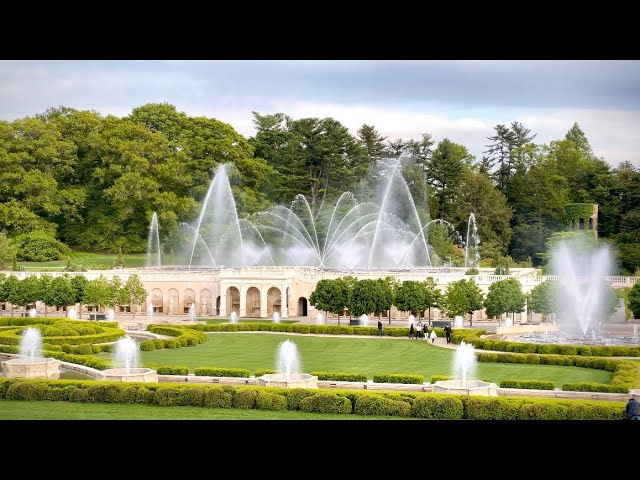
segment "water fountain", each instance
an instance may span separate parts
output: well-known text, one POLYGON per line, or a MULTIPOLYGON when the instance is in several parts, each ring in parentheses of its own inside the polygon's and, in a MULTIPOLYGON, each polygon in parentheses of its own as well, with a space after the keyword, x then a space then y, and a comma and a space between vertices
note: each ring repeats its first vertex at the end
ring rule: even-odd
POLYGON ((127 336, 115 342, 112 358, 113 362, 117 367, 101 371, 97 380, 129 382, 147 382, 145 383, 157 382, 157 375, 155 370, 139 367, 140 352, 137 344, 132 338, 127 336))
POLYGON ((237 313, 234 311, 232 311, 230 317, 230 323, 234 324, 238 323, 237 317, 237 313))
POLYGON ((465 246, 465 269, 476 268, 479 266, 480 257, 479 246, 480 240, 477 231, 478 231, 474 213, 471 213, 468 220, 467 231, 465 246))
POLYGON ((359 317, 359 325, 362 326, 368 326, 368 322, 369 318, 368 315, 364 314, 359 317))
POLYGON ((110 321, 114 321, 115 319, 115 312, 113 308, 109 308, 108 310, 107 319, 110 321))
POLYGON ((19 347, 19 354, 21 357, 11 359, 2 362, 4 376, 14 378, 59 378, 60 374, 59 370, 60 362, 53 358, 42 357, 42 336, 40 330, 34 327, 28 327, 22 331, 19 347))
POLYGON ((188 312, 189 318, 191 322, 195 322, 195 304, 192 304, 189 308, 188 312))
POLYGON ((409 327, 410 329, 411 324, 414 324, 414 329, 415 327, 415 316, 412 314, 410 314, 407 319, 407 327, 409 327))
POLYGON ((147 256, 147 261, 146 263, 147 267, 159 267, 162 265, 161 256, 161 251, 158 228, 158 218, 156 213, 154 211, 150 224, 148 237, 147 256))
POLYGON ((604 277, 612 274, 613 262, 610 250, 607 245, 596 246, 593 240, 581 235, 561 242, 551 253, 552 274, 558 275, 557 287, 557 316, 560 332, 571 335, 580 335, 586 338, 588 331, 597 329, 597 322, 608 317, 607 311, 608 303, 607 293, 608 287, 604 277))
POLYGON ((153 323, 154 315, 154 310, 153 305, 152 303, 148 303, 147 306, 147 315, 149 323, 153 323))
POLYGON ((454 379, 438 381, 434 382, 433 393, 447 393, 488 396, 497 396, 497 384, 474 379, 477 361, 473 345, 462 341, 456 350, 454 357, 453 372, 454 379))
POLYGON ((277 373, 271 374, 267 374, 257 377, 258 385, 265 386, 272 386, 284 388, 317 388, 317 383, 318 377, 304 373, 300 373, 301 365, 299 352, 295 343, 288 339, 278 345, 276 357, 276 367, 277 373))
POLYGON ((29 317, 33 318, 37 317, 37 310, 35 308, 31 308, 29 311, 29 317))
POLYGON ((453 323, 454 328, 463 328, 463 317, 458 315, 454 317, 454 321, 453 323))
POLYGON ((322 313, 318 313, 316 316, 316 323, 317 325, 321 325, 324 324, 324 317, 322 313))
MULTIPOLYGON (((452 225, 440 219, 429 220, 427 205, 416 205, 403 175, 399 161, 380 176, 387 182, 379 190, 380 203, 358 202, 352 192, 343 192, 332 207, 314 213, 305 195, 298 194, 289 206, 278 205, 245 218, 239 217, 229 178, 229 165, 218 165, 201 207, 199 216, 193 224, 182 223, 176 237, 185 239, 184 244, 178 249, 176 263, 185 265, 189 268, 206 267, 220 268, 223 258, 225 266, 274 265, 310 265, 326 268, 392 268, 433 267, 433 248, 428 244, 429 226, 436 224, 452 225)), ((468 228, 469 251, 470 258, 474 258, 478 240, 474 231, 476 219, 472 218, 472 226, 468 228)), ((153 218, 148 251, 149 255, 159 249, 159 241, 154 237, 153 218)))
POLYGON ((273 323, 280 323, 280 316, 279 312, 274 312, 273 315, 273 323))
POLYGON ((77 314, 75 308, 71 307, 73 308, 69 308, 67 312, 67 316, 69 319, 76 320, 77 318, 77 314))

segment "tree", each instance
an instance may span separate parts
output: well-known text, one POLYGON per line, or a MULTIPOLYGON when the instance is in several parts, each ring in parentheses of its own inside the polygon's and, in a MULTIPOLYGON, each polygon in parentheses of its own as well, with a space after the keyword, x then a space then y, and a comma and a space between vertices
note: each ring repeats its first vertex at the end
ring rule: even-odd
POLYGON ((394 276, 388 276, 383 279, 376 279, 380 284, 380 294, 381 296, 379 300, 380 301, 379 320, 381 320, 382 310, 387 311, 388 321, 391 325, 391 317, 389 311, 394 303, 395 293, 395 289, 397 282, 394 276))
POLYGON ((14 292, 20 287, 20 281, 15 275, 11 275, 5 279, 0 286, 0 301, 12 303, 11 304, 10 316, 14 316, 13 315, 14 304, 11 299, 14 298, 14 292))
POLYGON ((17 253, 17 247, 13 243, 11 239, 7 238, 4 232, 0 232, 0 270, 8 269, 8 267, 11 263, 14 257, 17 253))
POLYGON ((74 293, 74 300, 70 303, 75 304, 79 304, 78 314, 78 318, 81 319, 82 304, 84 300, 86 285, 87 287, 88 282, 87 278, 82 275, 75 275, 70 279, 70 283, 73 289, 74 293))
POLYGON ((558 288, 557 282, 552 280, 546 280, 533 288, 530 294, 529 308, 534 312, 541 313, 545 322, 548 320, 548 316, 553 313, 557 312, 556 295, 558 288))
POLYGON ((526 303, 526 297, 522 291, 522 287, 519 281, 515 278, 507 278, 507 279, 496 281, 489 286, 488 293, 484 305, 487 316, 491 318, 499 317, 504 313, 519 313, 523 311, 526 303))
POLYGON ((0 316, 2 316, 2 312, 4 308, 4 304, 6 301, 6 296, 4 288, 4 283, 6 279, 6 277, 4 274, 0 274, 0 316))
POLYGON ((314 306, 319 310, 334 313, 338 315, 338 324, 340 324, 340 316, 343 312, 348 300, 348 295, 346 290, 344 281, 341 279, 323 279, 317 282, 316 287, 310 296, 309 303, 314 306))
POLYGON ((629 308, 632 312, 635 318, 640 318, 640 282, 636 282, 630 289, 628 295, 628 304, 629 308))
POLYGON ((435 189, 436 204, 437 210, 432 216, 443 219, 449 220, 454 211, 452 207, 452 203, 459 189, 462 179, 464 171, 470 167, 473 157, 464 146, 455 143, 445 138, 440 142, 428 161, 426 163, 426 172, 428 181, 435 189))
POLYGON ((37 301, 42 299, 42 294, 40 282, 37 276, 32 275, 18 282, 15 287, 10 291, 8 300, 14 305, 21 306, 25 309, 28 305, 35 304, 37 301))
POLYGON ((375 162, 387 155, 385 143, 386 137, 381 136, 374 126, 365 124, 363 124, 361 128, 357 132, 357 137, 360 144, 364 147, 371 162, 375 162))
POLYGON ((384 293, 381 288, 381 282, 373 279, 365 279, 357 281, 353 289, 350 310, 352 314, 358 317, 363 314, 367 314, 382 310, 382 297, 384 293))
POLYGON ((134 274, 129 276, 124 286, 125 295, 128 299, 131 311, 133 312, 133 318, 135 318, 135 310, 132 305, 139 305, 144 302, 148 294, 144 287, 143 283, 140 279, 139 275, 134 274))
MULTIPOLYGON (((473 312, 482 308, 483 304, 483 293, 473 279, 462 279, 451 283, 447 287, 444 297, 443 305, 448 316, 452 317, 459 315, 461 316, 469 313, 471 316, 473 312)), ((472 327, 472 316, 469 323, 472 327)))
POLYGON ((342 289, 344 301, 344 307, 349 310, 349 317, 351 320, 351 308, 352 296, 354 288, 358 281, 357 277, 350 275, 337 279, 340 283, 342 289))
POLYGON ((112 291, 109 280, 104 275, 100 275, 97 279, 91 280, 87 282, 84 292, 84 301, 86 305, 97 306, 98 312, 101 306, 105 305, 109 305, 112 300, 112 291))
POLYGON ((427 277, 424 282, 425 286, 425 292, 426 294, 425 301, 429 310, 429 316, 428 321, 431 326, 431 307, 439 307, 443 299, 442 293, 437 286, 436 282, 433 277, 427 277))
POLYGON ((421 313, 429 307, 427 296, 427 288, 426 283, 412 280, 405 280, 396 288, 395 303, 397 308, 402 311, 408 311, 416 313, 418 321, 420 321, 421 313))
POLYGON ((61 310, 65 307, 74 304, 76 298, 74 289, 68 276, 58 276, 53 278, 44 294, 44 298, 43 300, 45 304, 54 306, 61 310))
POLYGON ((45 308, 45 318, 47 315, 47 307, 46 296, 52 282, 53 278, 49 275, 41 275, 39 278, 40 288, 41 293, 42 291, 42 296, 41 300, 43 301, 45 308))

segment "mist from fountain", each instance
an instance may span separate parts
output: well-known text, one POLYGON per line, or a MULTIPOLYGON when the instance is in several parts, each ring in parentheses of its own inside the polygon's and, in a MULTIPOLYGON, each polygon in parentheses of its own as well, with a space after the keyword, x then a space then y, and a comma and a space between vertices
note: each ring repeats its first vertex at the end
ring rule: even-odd
POLYGON ((113 363, 119 368, 124 368, 128 375, 132 368, 138 368, 140 361, 140 352, 137 344, 132 338, 127 336, 115 342, 115 346, 113 356, 113 363))
POLYGON ((195 316, 196 312, 195 308, 195 304, 191 304, 188 311, 189 318, 193 323, 195 320, 195 316))
MULTIPOLYGON (((298 194, 289 206, 277 205, 246 218, 239 218, 229 178, 230 165, 218 165, 202 205, 197 221, 193 224, 182 223, 176 237, 186 239, 183 248, 178 248, 178 264, 186 264, 189 268, 204 267, 220 268, 223 258, 225 266, 272 265, 309 265, 325 268, 431 268, 437 256, 428 242, 429 229, 432 225, 443 224, 455 231, 453 225, 441 219, 429 220, 428 205, 415 205, 399 161, 380 177, 386 179, 379 191, 379 204, 371 202, 358 202, 352 192, 343 192, 332 207, 314 213, 305 195, 298 194)), ((153 237, 155 246, 149 245, 149 253, 159 249, 159 242, 153 237)), ((473 242, 473 228, 469 227, 469 241, 473 242)))
POLYGON ((279 373, 284 374, 286 379, 290 379, 291 375, 301 373, 301 367, 300 356, 296 344, 288 339, 279 344, 276 355, 276 369, 279 373))
POLYGON ((115 312, 113 308, 109 308, 108 310, 107 319, 110 321, 114 321, 115 319, 115 312))
POLYGON ((162 263, 161 250, 158 227, 158 217, 156 212, 154 212, 151 221, 149 229, 147 247, 147 261, 146 263, 147 267, 161 267, 162 263))
POLYGON ((37 317, 37 310, 35 308, 31 308, 29 311, 29 317, 33 318, 37 317))
POLYGON ((273 323, 280 323, 280 316, 279 312, 274 312, 273 315, 273 323))
POLYGON ((359 325, 362 326, 368 326, 368 322, 369 318, 368 315, 364 314, 360 316, 359 321, 359 325))
POLYGON ((474 348, 472 344, 464 342, 463 339, 456 350, 454 357, 453 371, 455 379, 459 379, 463 388, 467 388, 469 380, 475 377, 476 373, 477 361, 474 348))
POLYGON ((154 315, 154 310, 153 305, 152 303, 148 303, 147 306, 147 315, 149 323, 153 323, 154 315))
POLYGON ((412 314, 410 314, 407 319, 407 327, 409 327, 410 329, 411 324, 415 324, 415 316, 412 314))
POLYGON ((238 323, 237 317, 237 313, 234 311, 232 311, 230 317, 230 321, 233 325, 234 324, 238 323))
POLYGON ((453 323, 454 328, 462 328, 463 326, 463 317, 458 315, 454 317, 454 321, 453 323))
POLYGON ((73 308, 68 309, 67 313, 67 317, 70 319, 75 320, 77 319, 77 316, 75 308, 71 307, 73 308))
POLYGON ((480 259, 480 254, 479 247, 480 239, 478 234, 478 230, 474 213, 471 213, 468 220, 465 247, 465 269, 474 268, 478 268, 480 259))
POLYGON ((638 334, 637 330, 638 325, 636 324, 634 324, 633 331, 633 341, 636 342, 638 338, 638 334))
MULTIPOLYGON (((552 273, 558 276, 556 294, 558 326, 562 333, 586 336, 588 331, 597 329, 598 322, 607 318, 609 286, 605 278, 612 274, 614 262, 608 245, 596 245, 595 240, 583 234, 562 241, 551 252, 552 273)), ((587 233, 592 236, 592 231, 587 233)))
POLYGON ((27 327, 21 336, 19 347, 19 354, 28 357, 32 360, 36 358, 42 357, 42 335, 40 329, 33 327, 27 327))
POLYGON ((324 324, 324 317, 322 313, 318 313, 316 316, 316 323, 317 325, 321 325, 324 324))

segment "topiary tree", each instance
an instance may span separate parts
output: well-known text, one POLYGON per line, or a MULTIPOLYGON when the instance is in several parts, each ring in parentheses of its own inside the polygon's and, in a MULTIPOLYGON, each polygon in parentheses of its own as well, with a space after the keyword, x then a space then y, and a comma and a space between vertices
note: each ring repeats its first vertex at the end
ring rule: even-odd
POLYGON ((374 312, 381 310, 382 300, 384 293, 381 287, 381 282, 373 279, 364 279, 356 282, 352 292, 351 306, 350 310, 353 315, 358 316, 374 312))
POLYGON ((532 311, 542 314, 544 321, 548 321, 549 314, 550 315, 557 312, 556 295, 558 288, 557 282, 552 280, 546 280, 533 288, 530 294, 529 307, 532 311))
POLYGON ((427 288, 426 283, 412 280, 404 280, 397 288, 395 302, 397 308, 402 311, 416 312, 418 322, 420 321, 421 313, 429 307, 427 295, 427 288))
POLYGON ((144 302, 148 294, 144 287, 143 283, 141 282, 140 277, 136 274, 134 274, 129 277, 125 283, 124 288, 125 295, 128 299, 131 310, 133 314, 133 318, 135 318, 135 310, 132 305, 139 305, 144 302))
POLYGON ((523 311, 526 303, 526 297, 522 291, 522 287, 519 281, 515 278, 509 278, 492 283, 489 287, 487 297, 484 304, 487 316, 491 318, 499 317, 504 313, 510 313, 508 312, 518 313, 523 311))
POLYGON ((471 317, 474 311, 482 309, 483 303, 483 293, 473 279, 462 279, 448 284, 443 301, 443 306, 448 316, 452 317, 458 315, 470 314, 470 324, 472 327, 472 321, 471 317))
POLYGON ((635 318, 640 318, 640 282, 636 282, 630 289, 628 295, 628 305, 635 318))

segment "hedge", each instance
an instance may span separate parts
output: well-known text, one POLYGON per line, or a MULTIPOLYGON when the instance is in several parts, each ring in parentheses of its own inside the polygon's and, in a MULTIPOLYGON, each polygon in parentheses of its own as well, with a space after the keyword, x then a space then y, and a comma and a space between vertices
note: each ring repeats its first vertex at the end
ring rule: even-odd
POLYGON ((380 383, 391 383, 414 384, 424 384, 424 375, 402 374, 376 374, 373 378, 373 382, 380 383))
POLYGON ((308 374, 313 375, 318 377, 318 380, 331 381, 339 381, 362 382, 367 382, 367 374, 362 373, 348 372, 331 372, 313 371, 308 374))
POLYGON ((333 393, 318 393, 301 400, 299 405, 299 409, 304 412, 315 413, 348 414, 352 413, 352 408, 351 401, 347 398, 338 395, 333 393))
POLYGON ((502 388, 532 389, 547 390, 554 390, 555 386, 553 382, 549 381, 539 380, 516 380, 506 379, 501 381, 499 386, 502 388))
POLYGON ((228 377, 240 377, 249 378, 249 370, 244 368, 234 368, 212 367, 199 367, 194 370, 194 374, 197 376, 205 376, 228 377))
POLYGON ((164 375, 188 375, 189 371, 188 367, 184 366, 160 366, 155 369, 157 374, 164 375))
POLYGON ((411 405, 407 402, 389 399, 379 395, 370 394, 361 396, 356 400, 353 413, 360 415, 392 416, 407 417, 411 415, 411 405))

